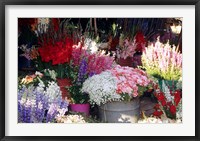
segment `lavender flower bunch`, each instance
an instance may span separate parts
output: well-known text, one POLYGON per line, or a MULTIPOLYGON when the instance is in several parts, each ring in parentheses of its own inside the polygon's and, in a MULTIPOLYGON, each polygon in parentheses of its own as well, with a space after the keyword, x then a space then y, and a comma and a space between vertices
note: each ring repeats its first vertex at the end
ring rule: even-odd
POLYGON ((68 110, 68 104, 66 101, 62 100, 61 93, 59 89, 59 88, 55 82, 49 82, 49 84, 46 90, 44 89, 44 85, 41 81, 36 88, 32 85, 28 87, 24 86, 20 89, 18 91, 18 122, 21 123, 43 123, 54 122, 55 118, 58 114, 62 114, 64 115, 68 110))
POLYGON ((176 81, 180 79, 182 75, 182 55, 178 50, 176 46, 171 47, 169 44, 170 43, 164 44, 162 44, 159 40, 159 36, 158 39, 155 45, 148 46, 142 55, 142 68, 144 68, 148 74, 149 74, 155 77, 167 80, 172 80, 176 81))

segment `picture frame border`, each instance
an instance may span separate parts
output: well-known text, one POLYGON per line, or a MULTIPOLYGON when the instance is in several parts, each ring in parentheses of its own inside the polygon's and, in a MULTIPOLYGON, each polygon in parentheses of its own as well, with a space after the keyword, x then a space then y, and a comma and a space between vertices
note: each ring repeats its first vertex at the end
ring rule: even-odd
POLYGON ((1 141, 25 141, 29 140, 50 141, 56 141, 63 140, 76 141, 80 140, 82 141, 87 140, 87 141, 91 140, 95 140, 99 141, 102 140, 106 141, 115 140, 125 140, 123 141, 130 140, 139 141, 154 140, 165 141, 170 140, 174 140, 195 141, 200 140, 200 135, 199 130, 200 124, 199 120, 200 118, 199 114, 200 106, 200 98, 198 94, 199 90, 198 91, 199 81, 199 68, 198 61, 200 61, 198 56, 200 53, 199 46, 200 48, 200 0, 122 0, 124 1, 118 0, 62 0, 0 0, 0 7, 1 11, 0 22, 0 45, 1 43, 0 51, 0 68, 1 66, 0 74, 0 84, 1 82, 0 88, 1 92, 0 97, 0 137, 1 141), (143 136, 145 137, 139 136, 82 136, 57 136, 51 137, 53 136, 5 136, 5 78, 5 39, 5 9, 6 5, 195 5, 195 136, 143 136))

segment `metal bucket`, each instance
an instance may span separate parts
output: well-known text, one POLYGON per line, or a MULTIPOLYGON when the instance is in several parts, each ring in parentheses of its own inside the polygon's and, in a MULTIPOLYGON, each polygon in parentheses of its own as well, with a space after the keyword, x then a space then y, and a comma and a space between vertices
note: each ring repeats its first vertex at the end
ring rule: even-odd
POLYGON ((131 102, 119 101, 113 102, 109 102, 100 106, 99 109, 99 117, 102 122, 111 123, 137 123, 138 120, 140 115, 140 105, 139 98, 136 98, 130 101, 131 102))

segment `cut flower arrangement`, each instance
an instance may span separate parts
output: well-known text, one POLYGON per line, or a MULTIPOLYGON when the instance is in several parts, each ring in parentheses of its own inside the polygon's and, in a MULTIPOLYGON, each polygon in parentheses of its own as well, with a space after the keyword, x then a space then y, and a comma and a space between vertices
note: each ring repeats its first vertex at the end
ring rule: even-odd
POLYGON ((138 52, 143 52, 145 49, 145 45, 146 43, 144 35, 143 36, 142 32, 138 32, 134 35, 136 36, 131 37, 130 35, 128 36, 126 36, 122 33, 119 39, 119 45, 117 46, 117 50, 116 52, 117 58, 121 58, 125 59, 129 57, 131 57, 132 58, 135 53, 138 52))
POLYGON ((179 80, 182 75, 182 54, 178 52, 176 45, 175 47, 174 45, 172 49, 169 43, 165 44, 162 44, 159 40, 159 36, 158 39, 155 45, 148 46, 142 55, 142 68, 144 68, 148 74, 149 74, 157 78, 168 80, 172 80, 176 81, 179 80))
POLYGON ((81 47, 83 46, 79 43, 78 45, 74 45, 72 49, 72 55, 70 65, 68 68, 70 68, 66 71, 68 72, 67 76, 72 80, 72 85, 68 87, 71 97, 71 103, 77 103, 81 104, 84 103, 88 103, 89 97, 88 99, 88 95, 83 92, 81 92, 82 85, 85 80, 90 77, 96 74, 98 74, 108 69, 111 69, 114 63, 114 58, 109 56, 97 53, 90 53, 87 51, 87 47, 81 47))
POLYGON ((139 69, 135 69, 128 67, 122 67, 118 65, 115 66, 115 67, 109 70, 103 72, 97 75, 95 75, 87 79, 83 84, 81 91, 89 94, 91 104, 96 104, 100 106, 102 104, 113 101, 127 101, 131 100, 131 99, 139 96, 146 90, 150 87, 151 82, 148 78, 145 72, 139 69))
POLYGON ((157 85, 159 85, 154 88, 154 94, 158 101, 157 107, 156 105, 155 107, 155 111, 152 115, 163 118, 163 116, 171 119, 182 120, 182 83, 181 85, 182 79, 181 81, 182 75, 182 55, 179 51, 178 53, 178 49, 176 46, 170 47, 169 43, 165 44, 162 44, 159 40, 159 36, 155 45, 148 46, 142 55, 142 68, 144 68, 149 75, 153 76, 152 79, 157 85))
POLYGON ((117 58, 121 58, 125 59, 129 57, 133 57, 133 56, 136 52, 137 44, 135 39, 131 40, 127 38, 124 38, 123 35, 122 33, 119 39, 119 47, 118 45, 116 53, 117 57, 117 58))
POLYGON ((68 105, 67 101, 63 100, 59 86, 53 81, 48 81, 44 82, 40 79, 38 75, 33 75, 28 77, 27 75, 25 79, 22 79, 22 83, 20 88, 18 90, 18 122, 21 123, 44 123, 55 122, 55 117, 59 114, 60 114, 64 115, 68 110, 68 105), (27 78, 31 80, 29 81, 25 81, 27 78), (46 82, 47 86, 44 86, 46 82))

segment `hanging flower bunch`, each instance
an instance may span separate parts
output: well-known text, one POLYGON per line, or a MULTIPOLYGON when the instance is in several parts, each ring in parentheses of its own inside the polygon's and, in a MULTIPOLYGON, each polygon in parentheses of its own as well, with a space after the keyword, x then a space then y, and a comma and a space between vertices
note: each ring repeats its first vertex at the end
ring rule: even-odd
POLYGON ((18 91, 18 122, 21 123, 43 123, 54 122, 55 120, 56 115, 60 113, 64 113, 68 111, 68 104, 66 101, 62 100, 62 98, 60 90, 58 86, 55 82, 49 82, 48 86, 45 91, 45 87, 42 81, 41 81, 36 88, 33 85, 29 87, 24 86, 20 89, 18 91))
POLYGON ((167 42, 167 44, 163 44, 159 42, 159 37, 157 41, 154 46, 152 45, 147 47, 142 56, 142 68, 144 68, 148 74, 162 79, 171 80, 179 80, 182 75, 182 54, 177 51, 177 47, 175 46, 171 47, 167 42))
POLYGON ((89 94, 91 104, 95 104, 100 105, 106 103, 110 101, 129 100, 135 97, 139 96, 139 93, 142 94, 150 84, 150 80, 147 77, 146 73, 143 71, 138 69, 134 69, 129 67, 122 67, 118 65, 112 69, 108 70, 97 75, 95 75, 87 79, 86 80, 83 84, 81 91, 89 94))

